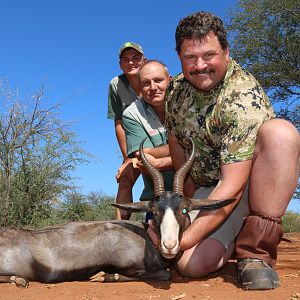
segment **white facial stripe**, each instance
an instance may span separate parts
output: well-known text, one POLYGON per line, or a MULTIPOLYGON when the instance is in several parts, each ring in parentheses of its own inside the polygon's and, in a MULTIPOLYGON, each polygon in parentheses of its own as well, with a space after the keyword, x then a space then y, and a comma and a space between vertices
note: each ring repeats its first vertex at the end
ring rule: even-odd
POLYGON ((179 229, 179 225, 177 221, 173 211, 171 208, 167 208, 161 224, 160 231, 161 229, 161 246, 170 250, 176 250, 178 246, 179 242, 178 241, 179 229))

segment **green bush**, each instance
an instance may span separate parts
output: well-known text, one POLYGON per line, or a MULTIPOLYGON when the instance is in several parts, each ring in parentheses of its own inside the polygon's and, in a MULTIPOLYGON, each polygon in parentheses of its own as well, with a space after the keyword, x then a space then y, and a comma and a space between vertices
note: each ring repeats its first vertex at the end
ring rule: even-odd
POLYGON ((291 211, 287 211, 283 217, 282 219, 283 225, 283 231, 287 233, 292 232, 300 232, 300 214, 291 211))
MULTIPOLYGON (((113 196, 109 196, 104 194, 100 192, 92 192, 87 195, 87 201, 92 209, 90 215, 88 216, 89 220, 111 220, 115 219, 115 208, 110 204, 115 203, 115 200, 113 196)), ((131 216, 130 220, 139 221, 143 221, 144 219, 144 213, 132 213, 131 216)))

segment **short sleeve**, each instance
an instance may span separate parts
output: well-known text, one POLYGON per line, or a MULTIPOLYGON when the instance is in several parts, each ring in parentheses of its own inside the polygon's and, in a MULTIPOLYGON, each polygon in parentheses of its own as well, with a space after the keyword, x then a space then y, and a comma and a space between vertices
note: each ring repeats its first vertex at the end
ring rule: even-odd
POLYGON ((120 97, 116 91, 116 90, 112 84, 113 83, 110 83, 108 91, 108 109, 107 118, 110 119, 122 119, 122 102, 120 98, 120 97))
POLYGON ((268 99, 265 94, 261 91, 259 85, 245 91, 246 92, 241 91, 234 93, 231 99, 225 99, 225 107, 223 111, 223 115, 221 120, 222 124, 222 138, 220 155, 221 163, 225 164, 244 161, 247 160, 252 159, 255 147, 258 131, 261 125, 267 121, 275 117, 273 109, 270 104, 268 99))
POLYGON ((179 122, 184 122, 184 116, 182 119, 181 117, 183 113, 182 107, 185 103, 181 102, 184 101, 179 97, 179 93, 180 95, 184 89, 183 78, 183 76, 184 75, 180 74, 176 76, 170 82, 166 93, 165 110, 166 115, 165 124, 165 128, 169 136, 173 135, 174 137, 175 135, 175 131, 177 127, 176 127, 179 122), (179 82, 180 84, 177 83, 179 82))
MULTIPOLYGON (((128 114, 124 113, 122 118, 122 122, 126 137, 127 149, 128 157, 134 157, 134 152, 138 151, 140 146, 140 144, 144 138, 148 137, 148 136, 142 125, 139 122, 132 118, 128 114)), ((151 139, 147 139, 144 144, 144 148, 153 148, 153 146, 150 140, 151 139)))

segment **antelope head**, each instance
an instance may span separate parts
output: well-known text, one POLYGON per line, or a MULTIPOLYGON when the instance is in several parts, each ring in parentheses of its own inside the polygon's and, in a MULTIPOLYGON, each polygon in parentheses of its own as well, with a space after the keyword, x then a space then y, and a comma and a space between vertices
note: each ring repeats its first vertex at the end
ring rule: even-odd
POLYGON ((193 140, 189 138, 191 145, 191 154, 183 165, 177 171, 174 176, 173 191, 165 191, 163 175, 148 162, 143 151, 143 146, 146 138, 141 142, 140 149, 141 160, 152 179, 154 187, 154 199, 149 201, 144 201, 127 204, 112 204, 117 207, 133 212, 152 212, 154 217, 153 222, 158 236, 160 249, 161 254, 166 258, 172 259, 179 253, 180 249, 179 245, 184 231, 191 223, 189 214, 188 213, 193 210, 215 210, 223 207, 233 202, 236 199, 223 199, 219 200, 203 199, 192 199, 184 196, 183 192, 184 182, 186 176, 193 163, 195 154, 194 149, 194 144, 193 140))

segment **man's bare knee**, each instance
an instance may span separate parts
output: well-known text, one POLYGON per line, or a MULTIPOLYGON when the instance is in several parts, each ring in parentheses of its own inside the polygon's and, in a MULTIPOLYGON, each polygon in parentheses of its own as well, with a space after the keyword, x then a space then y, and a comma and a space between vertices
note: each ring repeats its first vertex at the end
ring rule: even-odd
POLYGON ((232 253, 234 249, 234 242, 232 242, 226 250, 221 242, 216 239, 212 238, 208 238, 196 247, 192 254, 187 252, 188 255, 179 261, 177 266, 179 273, 186 277, 195 278, 201 278, 206 276, 211 273, 216 271, 225 265, 232 253))
POLYGON ((123 188, 132 188, 134 185, 139 175, 139 173, 135 170, 131 170, 128 169, 124 170, 122 174, 119 179, 119 186, 121 186, 123 188))
POLYGON ((119 183, 119 188, 126 189, 132 189, 134 185, 136 180, 135 181, 132 177, 128 176, 122 176, 121 178, 120 176, 119 183))
POLYGON ((280 148, 284 147, 288 147, 294 145, 299 149, 300 144, 300 140, 298 131, 294 125, 287 121, 283 119, 273 119, 263 124, 260 128, 258 132, 257 143, 257 147, 260 148, 268 147, 277 149, 278 145, 280 148))
POLYGON ((188 264, 184 266, 179 264, 178 263, 177 270, 183 277, 195 278, 194 279, 198 278, 202 278, 206 276, 213 271, 208 270, 202 265, 194 265, 188 264))
POLYGON ((119 181, 128 181, 133 185, 136 181, 140 173, 141 172, 137 169, 133 168, 132 164, 130 164, 126 166, 122 172, 121 177, 120 175, 119 181))

